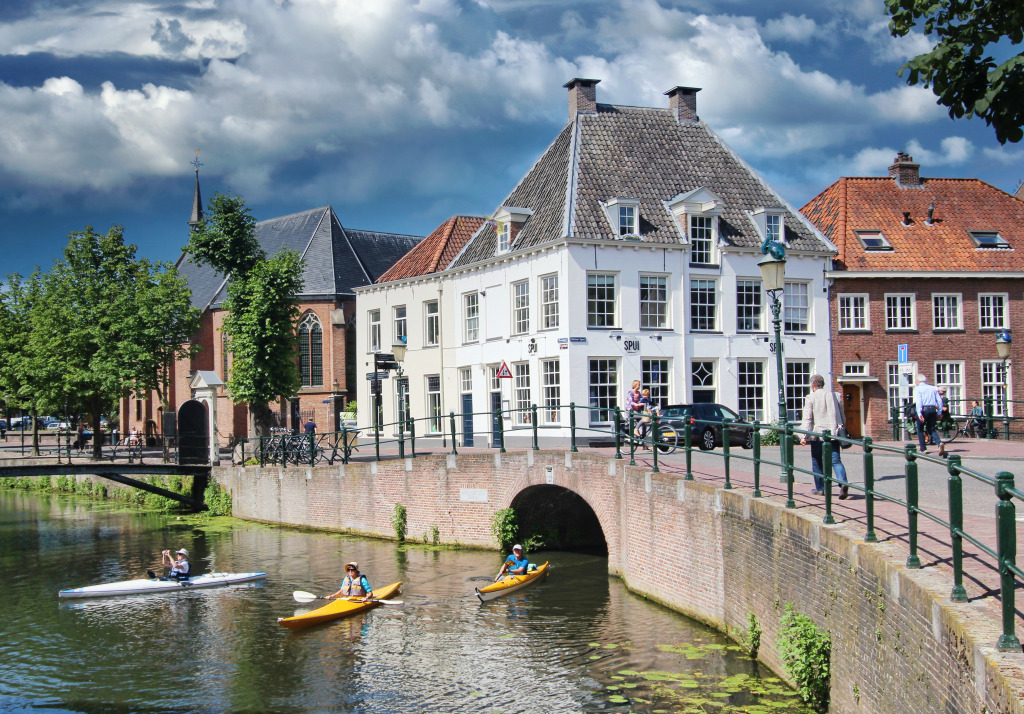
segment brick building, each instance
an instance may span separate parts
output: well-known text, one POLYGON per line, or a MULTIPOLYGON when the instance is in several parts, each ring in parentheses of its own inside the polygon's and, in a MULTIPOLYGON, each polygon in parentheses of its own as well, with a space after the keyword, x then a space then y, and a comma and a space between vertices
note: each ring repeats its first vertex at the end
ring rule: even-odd
MULTIPOLYGON (((419 237, 344 228, 332 208, 325 206, 256 223, 258 241, 268 256, 288 247, 298 252, 304 260, 304 288, 298 297, 299 317, 296 327, 300 337, 299 363, 302 385, 296 397, 279 401, 276 419, 281 426, 295 427, 311 415, 321 431, 334 430, 338 411, 355 398, 355 287, 371 284, 423 238, 419 237)), ((225 351, 221 329, 225 316, 223 307, 228 279, 208 266, 198 267, 184 253, 177 262, 178 271, 185 277, 192 293, 192 304, 202 311, 201 325, 192 342, 201 348, 194 358, 177 362, 168 372, 168 408, 174 411, 190 397, 190 376, 199 371, 214 371, 226 382, 231 372, 231 355, 225 351)), ((120 402, 120 421, 123 433, 135 426, 149 434, 160 430, 162 407, 156 393, 144 396, 135 395, 120 402)), ((231 437, 250 433, 248 408, 243 404, 233 405, 224 387, 219 394, 217 431, 223 444, 231 437)), ((202 218, 198 178, 190 226, 202 218)))
POLYGON ((996 414, 1014 414, 1013 400, 1024 396, 1024 389, 1013 382, 1012 357, 1004 363, 997 355, 996 334, 1024 321, 1024 250, 1024 202, 978 179, 921 178, 919 165, 901 151, 889 169, 889 177, 843 177, 800 209, 839 249, 832 270, 828 271, 833 371, 843 390, 848 425, 853 434, 892 439, 891 411, 913 398, 908 386, 901 388, 900 374, 924 373, 936 386, 946 386, 952 413, 965 414, 975 399, 993 398, 996 414), (901 371, 899 345, 907 346, 901 371))

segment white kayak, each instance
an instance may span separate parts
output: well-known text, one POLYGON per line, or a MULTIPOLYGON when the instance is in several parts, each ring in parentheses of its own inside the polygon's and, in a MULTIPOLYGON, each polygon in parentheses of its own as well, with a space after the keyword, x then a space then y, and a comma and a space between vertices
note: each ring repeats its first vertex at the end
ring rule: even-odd
POLYGON ((216 587, 265 579, 268 574, 261 572, 250 572, 248 573, 208 573, 184 580, 139 579, 68 589, 59 592, 59 598, 79 598, 100 597, 176 591, 187 589, 216 587))

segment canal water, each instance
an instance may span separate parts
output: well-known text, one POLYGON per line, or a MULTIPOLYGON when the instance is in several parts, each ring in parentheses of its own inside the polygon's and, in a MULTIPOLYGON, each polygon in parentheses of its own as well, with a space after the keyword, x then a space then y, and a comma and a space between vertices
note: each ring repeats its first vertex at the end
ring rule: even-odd
POLYGON ((608 577, 605 558, 564 552, 533 554, 552 563, 548 580, 508 597, 481 604, 472 589, 490 581, 500 564, 499 555, 487 551, 445 549, 266 526, 235 520, 125 511, 122 504, 64 495, 48 495, 0 490, 0 566, 4 594, 0 624, 0 711, 73 712, 690 712, 804 712, 799 697, 768 670, 746 658, 736 645, 711 629, 628 592, 619 579, 608 577), (265 583, 206 590, 76 601, 58 600, 59 589, 141 577, 147 569, 158 570, 160 550, 188 548, 199 571, 268 572, 265 583), (354 560, 375 586, 403 580, 402 604, 386 605, 348 619, 295 632, 279 626, 276 619, 312 609, 293 600, 292 591, 333 592, 345 562, 354 560))

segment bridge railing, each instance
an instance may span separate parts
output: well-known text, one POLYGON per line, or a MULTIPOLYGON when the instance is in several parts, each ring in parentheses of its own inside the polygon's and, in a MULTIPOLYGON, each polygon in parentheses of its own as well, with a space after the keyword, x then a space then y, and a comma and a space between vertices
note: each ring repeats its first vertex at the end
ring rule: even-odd
POLYGON ((360 460, 416 457, 416 437, 442 441, 452 454, 458 454, 458 446, 483 435, 490 439, 488 447, 505 453, 509 434, 528 437, 525 448, 540 449, 540 434, 549 432, 573 453, 592 446, 614 447, 614 457, 635 465, 637 451, 649 449, 653 472, 660 472, 659 460, 670 459, 678 467, 681 458, 685 480, 693 480, 694 435, 708 425, 721 429, 721 451, 705 450, 722 458, 726 490, 733 488, 731 473, 736 460, 750 465, 753 475, 753 497, 762 497, 762 472, 766 468, 778 471, 780 481, 786 485, 786 508, 795 508, 794 490, 795 473, 814 474, 794 463, 794 444, 803 436, 821 438, 825 523, 834 523, 832 451, 845 443, 859 447, 863 461, 863 486, 851 482, 848 488, 864 493, 865 541, 876 543, 875 512, 878 501, 890 502, 905 510, 909 552, 906 567, 921 568, 918 544, 921 533, 920 518, 931 521, 948 532, 953 580, 950 597, 955 602, 966 601, 963 551, 965 542, 975 546, 979 557, 991 560, 999 573, 1003 631, 996 645, 1000 651, 1022 651, 1015 630, 1015 587, 1024 583, 1024 573, 1017 564, 1016 507, 1024 495, 1016 486, 1013 474, 1003 471, 993 476, 965 467, 957 454, 945 460, 921 453, 910 443, 900 448, 873 443, 872 439, 839 438, 827 432, 804 432, 788 424, 736 423, 726 420, 720 422, 687 417, 663 419, 653 414, 642 437, 636 432, 640 417, 617 408, 599 408, 569 403, 461 414, 453 412, 383 424, 379 429, 350 430, 310 435, 286 435, 250 440, 242 447, 261 464, 308 465, 321 461, 349 463, 358 448, 373 440, 374 455, 359 454, 360 460), (995 548, 985 542, 981 534, 964 529, 963 478, 973 479, 994 488, 995 548), (921 460, 944 466, 949 474, 945 512, 923 508, 920 502, 918 468, 921 460), (875 489, 875 455, 881 453, 902 458, 906 495, 901 499, 875 489), (460 431, 458 426, 477 421, 477 417, 491 421, 487 432, 460 431), (744 431, 744 448, 736 451, 729 438, 736 429, 744 431), (670 433, 658 427, 672 423, 670 433))

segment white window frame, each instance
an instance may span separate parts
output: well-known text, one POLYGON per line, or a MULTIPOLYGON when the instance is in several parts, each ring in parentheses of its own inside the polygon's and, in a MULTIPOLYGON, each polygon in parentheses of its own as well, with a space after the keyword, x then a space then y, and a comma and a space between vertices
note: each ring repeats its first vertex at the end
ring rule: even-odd
POLYGON ((517 362, 512 364, 513 383, 514 423, 519 426, 527 426, 532 425, 532 399, 530 373, 530 362, 517 362))
POLYGON ((561 390, 560 360, 556 358, 540 361, 542 381, 542 397, 543 407, 540 411, 541 422, 545 424, 559 424, 561 420, 561 410, 560 406, 561 390))
POLYGON ((762 283, 759 279, 739 278, 736 283, 736 328, 738 332, 764 332, 764 306, 762 283))
POLYGON ((588 362, 588 392, 591 396, 588 409, 590 426, 612 423, 614 407, 619 406, 619 359, 612 357, 589 357, 588 362), (595 377, 600 377, 596 382, 595 377))
POLYGON ((806 396, 810 391, 811 378, 814 374, 814 366, 811 360, 794 359, 785 361, 785 395, 787 407, 786 419, 790 422, 796 423, 801 421, 804 401, 806 396), (799 383, 797 377, 801 378, 799 383))
POLYGON ((936 387, 946 387, 946 403, 952 416, 963 416, 965 412, 964 389, 964 373, 965 365, 963 361, 951 360, 936 360, 934 364, 934 383, 936 387))
POLYGON ((933 331, 959 331, 963 330, 962 307, 962 295, 958 293, 933 293, 931 297, 933 321, 933 331))
MULTIPOLYGON (((897 362, 886 362, 886 374, 887 378, 886 385, 888 410, 887 421, 892 423, 892 410, 896 407, 899 419, 903 419, 903 415, 906 405, 913 402, 913 383, 908 385, 907 398, 901 401, 900 396, 899 371, 901 365, 897 362)), ((911 362, 909 369, 911 374, 915 375, 919 373, 917 362, 911 362)))
POLYGON ((764 360, 749 360, 739 359, 737 363, 737 384, 738 388, 737 411, 740 416, 749 421, 758 421, 763 423, 766 421, 765 398, 767 387, 767 368, 764 360))
POLYGON ((977 249, 988 249, 1005 250, 1010 248, 1009 244, 1003 236, 997 231, 968 231, 969 234, 977 249))
POLYGON ((980 364, 980 373, 983 402, 987 398, 991 398, 993 407, 993 416, 1007 416, 1006 406, 1010 408, 1010 414, 1012 417, 1012 404, 1006 405, 1002 396, 1012 394, 1012 363, 1009 359, 1005 361, 1005 376, 1003 372, 1004 366, 1004 360, 982 360, 980 364), (1004 389, 1004 379, 1006 384, 1004 389))
POLYGON ((842 362, 842 372, 843 376, 865 376, 869 375, 870 363, 868 362, 842 362))
POLYGON ((507 220, 500 220, 496 222, 497 244, 497 253, 503 253, 508 252, 510 248, 510 237, 511 221, 507 220))
POLYGON ((368 344, 369 352, 374 353, 381 351, 381 312, 379 308, 374 310, 369 310, 367 314, 368 338, 368 344))
POLYGON ((639 199, 618 197, 607 201, 602 204, 613 233, 616 238, 640 238, 639 223, 640 219, 639 212, 640 203, 639 199))
POLYGON ((641 273, 639 277, 639 313, 640 329, 649 329, 662 330, 669 329, 670 324, 669 315, 669 299, 668 276, 663 274, 651 274, 641 273), (652 281, 656 283, 655 287, 650 286, 652 281))
POLYGON ((619 277, 617 273, 605 272, 587 272, 586 280, 587 329, 599 329, 616 328, 619 324, 618 317, 619 277), (611 306, 611 312, 598 312, 594 309, 598 304, 606 306, 609 302, 611 306), (595 295, 597 290, 607 291, 611 289, 611 298, 604 296, 599 298, 595 295), (600 285, 590 282, 599 280, 604 282, 600 285))
POLYGON ((424 346, 435 346, 439 344, 440 340, 440 325, 439 300, 429 300, 423 302, 424 324, 424 346))
POLYGON ((480 337, 480 297, 478 291, 472 291, 463 294, 463 342, 467 344, 470 343, 478 342, 480 337))
POLYGON ((892 250, 891 245, 880 230, 856 230, 855 233, 866 251, 885 251, 892 250))
POLYGON ((686 217, 688 236, 690 246, 689 257, 690 265, 708 266, 717 264, 718 258, 717 252, 718 216, 700 213, 688 213, 686 217), (697 258, 708 258, 704 261, 697 258))
POLYGON ((559 328, 559 275, 555 274, 539 276, 539 290, 541 301, 541 320, 540 329, 545 330, 559 328))
POLYGON ((838 295, 838 328, 840 332, 870 331, 870 312, 869 308, 870 302, 869 295, 865 293, 846 293, 838 295))
POLYGON ((700 400, 704 401, 717 402, 718 365, 716 360, 696 359, 690 362, 690 390, 691 394, 690 401, 697 402, 696 391, 707 392, 711 400, 700 400))
POLYGON ((803 334, 811 332, 812 321, 811 306, 811 284, 806 281, 786 281, 784 285, 783 298, 783 331, 787 334, 803 334), (798 326, 795 330, 793 326, 798 326))
POLYGON ((522 280, 511 283, 512 309, 512 334, 516 335, 527 334, 530 330, 530 305, 529 280, 522 280))
POLYGON ((719 330, 719 323, 720 313, 718 301, 718 281, 714 278, 691 278, 689 298, 690 306, 690 330, 694 332, 715 332, 719 330), (710 302, 706 300, 695 300, 695 296, 699 298, 711 298, 710 302), (698 314, 699 308, 702 314, 698 314))
POLYGON ((439 434, 443 432, 443 422, 441 402, 441 380, 440 375, 425 375, 425 391, 427 398, 427 431, 431 434, 439 434))
POLYGON ((472 368, 460 368, 459 372, 460 376, 460 390, 461 394, 472 394, 473 388, 472 368))
POLYGON ((641 382, 644 388, 650 388, 650 397, 652 405, 659 406, 671 404, 671 364, 669 358, 643 358, 641 362, 641 382))
POLYGON ((1009 299, 1008 293, 978 293, 979 330, 1002 330, 1008 328, 1009 322, 1007 318, 1009 299))
POLYGON ((886 332, 895 332, 916 331, 916 296, 912 293, 886 293, 884 297, 885 303, 886 332), (909 315, 903 314, 905 309, 909 311, 909 315), (907 320, 910 324, 902 324, 907 320))
POLYGON ((407 319, 408 313, 406 305, 393 306, 393 333, 394 341, 399 341, 408 342, 408 326, 407 319))

